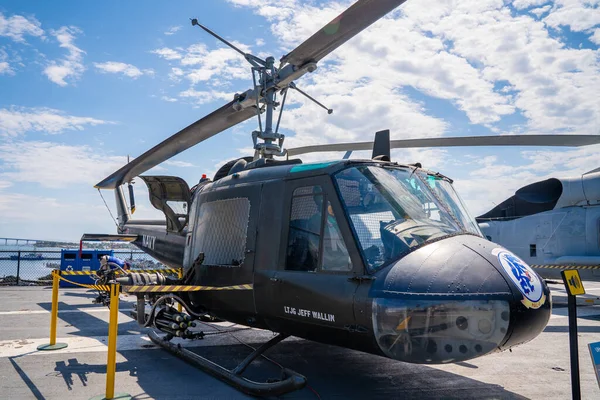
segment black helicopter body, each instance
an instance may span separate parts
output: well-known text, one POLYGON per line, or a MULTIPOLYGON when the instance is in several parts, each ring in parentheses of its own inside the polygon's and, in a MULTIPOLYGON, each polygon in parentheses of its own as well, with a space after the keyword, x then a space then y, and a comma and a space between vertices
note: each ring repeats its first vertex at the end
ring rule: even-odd
MULTIPOLYGON (((384 236, 388 231, 376 219, 401 210, 387 209, 395 200, 401 208, 402 199, 389 198, 395 194, 372 181, 362 194, 358 188, 366 182, 348 180, 342 188, 337 177, 348 171, 375 169, 399 171, 417 183, 417 194, 429 179, 451 186, 447 178, 417 167, 369 160, 347 160, 328 163, 305 164, 289 162, 231 173, 215 182, 203 182, 190 193, 188 226, 181 233, 165 231, 165 227, 126 222, 124 233, 139 235, 136 245, 168 266, 185 268, 186 284, 208 286, 254 285, 251 291, 189 292, 189 303, 195 313, 207 312, 216 317, 237 323, 416 363, 441 363, 465 360, 528 341, 541 332, 549 319, 551 308, 549 291, 542 280, 533 276, 529 282, 543 296, 537 303, 527 302, 523 289, 502 265, 494 251, 501 247, 486 240, 477 229, 463 227, 447 232, 422 220, 414 233, 365 249, 359 235, 384 236), (349 265, 328 267, 325 220, 334 215, 349 265), (316 216, 321 221, 303 238, 307 227, 298 222, 316 216), (369 251, 380 251, 375 262, 368 261, 369 251), (359 225, 356 215, 370 221, 371 226, 359 225), (313 238, 312 252, 303 246, 313 238), (203 263, 194 263, 201 252, 203 263), (355 188, 357 193, 341 193, 355 188)), ((447 215, 458 212, 462 205, 445 205, 442 194, 426 198, 432 208, 444 208, 447 215)), ((188 190, 183 181, 177 181, 184 186, 177 193, 188 190)), ((150 192, 150 197, 156 199, 158 194, 150 192)), ((410 220, 402 218, 401 226, 410 220)), ((152 177, 156 180, 174 178, 152 177)))
MULTIPOLYGON (((600 142, 600 135, 512 135, 402 139, 390 140, 389 131, 378 131, 374 142, 338 143, 283 149, 284 137, 278 127, 289 89, 304 95, 331 114, 331 110, 299 89, 294 82, 305 74, 315 72, 318 62, 364 29, 402 4, 406 0, 359 0, 281 59, 277 68, 274 57, 260 58, 244 52, 196 21, 191 22, 242 55, 251 65, 254 87, 150 149, 95 185, 99 189, 115 189, 119 235, 113 240, 129 240, 165 265, 185 268, 184 277, 171 284, 221 287, 243 286, 250 290, 215 290, 178 293, 176 300, 193 316, 208 314, 236 323, 281 333, 258 349, 233 371, 216 369, 215 365, 150 333, 152 341, 247 392, 273 394, 298 389, 306 383, 305 378, 292 374, 279 386, 259 386, 238 377, 250 362, 271 346, 291 335, 415 363, 446 363, 470 359, 526 342, 543 332, 551 314, 551 298, 547 285, 527 264, 506 249, 485 239, 446 176, 423 169, 420 164, 406 165, 390 162, 391 148, 466 146, 583 146, 600 142), (254 156, 231 161, 220 168, 213 180, 203 179, 191 189, 181 178, 162 176, 141 176, 144 172, 193 146, 253 117, 258 117, 258 129, 252 132, 254 156), (132 179, 139 175, 149 188, 151 204, 165 213, 165 221, 141 221, 131 218, 122 187, 128 183, 133 211, 132 179), (289 158, 308 152, 347 151, 343 160, 310 164, 289 158), (371 160, 349 160, 350 152, 373 149, 371 160), (281 113, 274 124, 275 108, 281 113)), ((147 327, 153 320, 138 312, 137 321, 147 327)), ((162 298, 147 296, 155 311, 162 298)), ((145 307, 144 296, 138 296, 138 307, 145 307)), ((173 337, 160 323, 153 326, 173 337)), ((161 284, 158 276, 148 284, 161 284)), ((94 237, 110 239, 109 234, 94 237)))

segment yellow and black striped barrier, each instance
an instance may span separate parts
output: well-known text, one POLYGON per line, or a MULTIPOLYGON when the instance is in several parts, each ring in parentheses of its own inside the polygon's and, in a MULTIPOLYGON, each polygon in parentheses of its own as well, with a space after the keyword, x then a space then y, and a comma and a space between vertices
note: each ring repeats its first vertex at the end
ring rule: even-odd
MULTIPOLYGON (((179 285, 135 285, 127 286, 121 285, 122 291, 128 293, 167 293, 184 292, 207 291, 238 290, 253 290, 253 284, 243 284, 241 285, 235 285, 218 287, 212 286, 179 285)), ((54 270, 52 273, 58 277, 59 279, 77 286, 96 290, 110 292, 110 285, 94 285, 81 283, 72 281, 60 275, 77 275, 72 272, 88 272, 86 271, 62 271, 54 270)))
MULTIPOLYGON (((134 269, 128 270, 124 273, 155 273, 176 274, 180 274, 181 269, 168 269, 164 268, 162 269, 134 269)), ((94 275, 98 271, 68 271, 60 271, 61 275, 81 275, 79 276, 88 275, 94 275)), ((118 271, 114 271, 118 274, 122 274, 124 272, 118 271)))
POLYGON ((127 286, 123 286, 123 291, 130 293, 153 293, 176 292, 184 292, 207 291, 236 290, 253 290, 253 284, 243 284, 241 285, 236 285, 220 287, 208 286, 177 285, 149 285, 127 286))
POLYGON ((532 268, 549 269, 575 269, 579 270, 594 269, 600 269, 600 265, 585 266, 575 265, 531 265, 532 268))
POLYGON ((93 289, 101 291, 106 291, 106 292, 110 291, 110 285, 94 285, 75 282, 61 276, 62 275, 64 271, 60 271, 59 273, 54 272, 52 273, 58 275, 58 279, 59 279, 72 284, 78 286, 86 288, 93 289))

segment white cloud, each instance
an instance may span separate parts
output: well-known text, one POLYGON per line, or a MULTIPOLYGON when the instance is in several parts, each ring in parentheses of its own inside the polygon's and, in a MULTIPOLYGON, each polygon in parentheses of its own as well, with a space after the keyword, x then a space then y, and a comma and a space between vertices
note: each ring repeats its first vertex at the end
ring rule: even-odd
POLYGON ((119 73, 125 76, 135 79, 145 74, 148 75, 153 75, 154 71, 150 69, 141 70, 134 65, 125 63, 112 61, 101 63, 94 63, 94 65, 97 69, 103 73, 119 73))
POLYGON ((64 26, 59 29, 51 31, 51 34, 57 38, 61 48, 67 49, 67 55, 62 59, 58 61, 53 61, 45 68, 44 73, 51 81, 61 86, 66 86, 69 84, 64 80, 70 77, 74 80, 78 79, 85 69, 82 62, 84 51, 74 45, 75 35, 82 32, 76 27, 70 27, 64 26))
MULTIPOLYGON (((234 79, 251 79, 250 66, 244 58, 239 53, 228 47, 221 47, 211 50, 203 43, 191 45, 185 49, 177 49, 165 48, 157 49, 151 52, 167 60, 179 60, 180 67, 173 68, 169 75, 170 79, 177 81, 183 76, 193 84, 210 81, 213 86, 220 86, 234 79)), ((250 47, 242 43, 232 40, 231 43, 244 52, 250 52, 250 47)))
POLYGON ((600 45, 600 28, 594 30, 592 36, 591 35, 589 39, 594 43, 598 45, 600 45))
POLYGON ((4 74, 9 75, 14 75, 14 71, 8 61, 8 55, 4 49, 0 47, 0 75, 4 74))
POLYGON ((103 205, 68 202, 62 201, 53 197, 35 196, 11 192, 2 192, 0 199, 0 213, 3 217, 1 224, 6 225, 13 221, 20 222, 34 222, 36 226, 36 232, 26 232, 20 236, 39 238, 64 239, 66 237, 55 234, 70 225, 72 238, 80 237, 82 224, 86 227, 92 221, 110 220, 108 213, 103 205), (41 233, 39 229, 48 229, 48 232, 41 233), (73 221, 77 221, 77 227, 73 227, 73 221))
POLYGON ((92 186, 126 163, 126 157, 118 156, 112 156, 99 152, 87 145, 79 146, 37 141, 18 141, 5 143, 0 145, 0 158, 4 163, 3 171, 0 176, 14 182, 26 182, 37 183, 44 187, 51 188, 62 188, 79 183, 88 184, 92 186))
MULTIPOLYGON (((532 132, 548 132, 573 131, 581 133, 596 133, 600 119, 600 99, 592 93, 600 91, 599 61, 592 50, 567 48, 561 41, 551 35, 544 24, 527 15, 514 15, 500 2, 493 0, 478 2, 448 0, 406 5, 404 9, 406 18, 425 34, 428 32, 450 44, 449 51, 454 55, 465 59, 480 72, 482 79, 492 83, 509 83, 515 92, 503 97, 528 120, 520 129, 532 132)), ((471 96, 461 95, 459 100, 475 108, 478 104, 471 96)), ((477 122, 470 114, 471 122, 477 122)))
POLYGON ((102 124, 106 124, 111 122, 89 117, 81 117, 66 115, 65 113, 58 110, 47 108, 26 108, 12 107, 9 109, 0 109, 0 135, 5 136, 17 136, 29 131, 36 131, 57 134, 67 130, 83 130, 86 125, 94 126, 102 124))
POLYGON ((188 167, 197 167, 193 164, 188 162, 181 161, 167 160, 168 161, 164 161, 164 164, 171 166, 183 168, 188 167))
POLYGON ((14 71, 13 71, 8 63, 9 62, 0 62, 0 75, 5 74, 9 75, 14 74, 14 71))
POLYGON ((530 10, 529 12, 535 15, 539 18, 544 14, 549 11, 552 7, 550 5, 546 5, 546 6, 541 7, 530 10))
POLYGON ((179 97, 184 98, 192 99, 194 103, 199 105, 207 103, 217 99, 221 99, 229 101, 233 100, 233 93, 231 94, 223 92, 213 91, 198 91, 192 88, 186 90, 179 93, 179 97))
POLYGON ((163 48, 154 50, 150 53, 156 54, 163 58, 167 60, 177 60, 182 58, 182 56, 178 51, 165 47, 163 48))
POLYGON ((384 129, 390 129, 392 137, 396 139, 429 136, 440 136, 446 130, 446 123, 442 120, 427 115, 419 104, 412 101, 400 91, 395 91, 381 82, 341 81, 337 68, 320 71, 319 80, 312 85, 302 86, 303 89, 335 111, 330 116, 324 110, 296 92, 291 90, 286 101, 301 106, 284 112, 282 119, 282 126, 295 132, 295 136, 288 136, 285 143, 287 147, 298 147, 304 145, 332 142, 371 141, 375 132, 384 129))
POLYGON ((12 186, 13 185, 12 182, 0 180, 0 190, 5 189, 12 186))
POLYGON ((600 24, 600 11, 598 8, 598 2, 594 0, 557 0, 552 11, 548 16, 544 18, 544 22, 549 26, 556 28, 563 26, 568 27, 572 31, 584 31, 595 27, 600 24))
POLYGON ((41 28, 41 24, 35 17, 26 18, 20 15, 14 15, 7 18, 0 12, 0 36, 8 37, 17 42, 25 42, 24 36, 28 35, 36 37, 43 37, 44 32, 41 28))
MULTIPOLYGON (((195 44, 187 48, 185 55, 181 61, 181 65, 188 67, 185 74, 187 79, 194 84, 204 81, 207 81, 216 76, 222 79, 228 80, 237 79, 248 79, 250 75, 249 65, 245 59, 238 53, 232 49, 223 47, 212 50, 210 50, 203 44, 195 44)), ((248 47, 238 42, 232 41, 235 46, 246 52, 251 51, 248 47)))
POLYGON ((184 75, 184 71, 180 68, 173 67, 175 68, 171 68, 171 72, 168 75, 169 79, 173 81, 177 82, 181 81, 181 77, 184 75))
POLYGON ((560 178, 565 177, 574 177, 599 166, 598 157, 600 145, 595 145, 564 151, 528 150, 519 152, 526 162, 522 165, 514 165, 508 160, 501 160, 497 157, 487 157, 483 160, 479 159, 468 166, 474 167, 466 179, 458 179, 455 184, 456 188, 467 203, 474 216, 482 214, 514 194, 517 189, 534 182, 552 177, 560 178))
MULTIPOLYGON (((372 140, 374 131, 389 128, 396 138, 438 136, 450 132, 457 133, 449 123, 455 119, 456 109, 462 111, 470 123, 497 132, 553 133, 564 132, 597 134, 600 126, 600 59, 596 50, 573 48, 547 27, 567 27, 589 33, 591 41, 600 43, 600 30, 590 32, 600 14, 593 2, 582 0, 559 0, 551 7, 546 0, 519 0, 511 4, 522 12, 515 12, 508 2, 501 0, 425 0, 418 2, 409 1, 349 41, 324 59, 315 73, 306 75, 296 83, 335 112, 329 116, 317 106, 291 91, 287 101, 291 108, 283 115, 282 126, 294 132, 286 137, 286 147, 323 143, 372 140), (455 107, 435 101, 433 110, 428 110, 429 97, 422 103, 415 100, 423 95, 448 101, 455 107), (450 109, 447 121, 431 116, 438 112, 445 116, 450 109), (510 117, 518 120, 513 126, 507 126, 510 117)), ((430 149, 395 152, 392 158, 409 162, 421 161, 425 167, 435 167, 444 173, 464 175, 466 168, 473 168, 473 173, 456 180, 457 187, 472 209, 480 213, 514 193, 519 187, 551 175, 556 171, 577 174, 597 167, 598 149, 589 147, 572 151, 536 152, 515 152, 510 162, 500 162, 494 157, 466 163, 464 153, 453 150, 430 149), (450 157, 461 153, 461 160, 450 157)), ((228 0, 237 6, 249 8, 266 19, 285 52, 290 51, 350 5, 350 0, 315 5, 313 2, 266 0, 259 3, 247 0, 228 0)), ((327 158, 341 158, 339 153, 301 156, 308 161, 327 158)))
MULTIPOLYGON (((544 23, 528 15, 515 14, 502 0, 427 0, 419 2, 407 2, 342 46, 320 63, 320 70, 328 61, 336 64, 336 78, 339 82, 374 81, 384 82, 390 88, 412 87, 424 94, 449 101, 466 115, 472 124, 481 124, 492 130, 498 130, 498 125, 506 116, 524 116, 527 121, 518 128, 522 131, 549 133, 567 131, 596 134, 600 121, 600 98, 594 94, 600 92, 599 59, 593 50, 569 48, 550 33, 544 23), (511 92, 501 90, 510 86, 511 92)), ((272 0, 256 3, 243 0, 230 0, 233 4, 249 7, 269 20, 272 30, 282 41, 283 46, 289 50, 307 38, 347 7, 349 2, 327 4, 317 7, 309 3, 290 0, 283 2, 272 0), (279 12, 272 12, 271 7, 279 7, 279 12)), ((593 15, 578 21, 567 21, 574 30, 589 26, 600 14, 584 1, 570 0, 574 5, 593 15)), ((547 3, 547 1, 518 1, 515 6, 523 9, 547 3)), ((557 11, 569 9, 566 0, 560 0, 544 22, 557 11)), ((300 82, 303 87, 312 75, 300 82)), ((318 69, 314 79, 322 74, 318 69)))
MULTIPOLYGON (((10 191, 0 191, 0 234, 21 237, 55 240, 67 240, 78 241, 83 232, 93 232, 116 233, 116 227, 102 199, 96 190, 86 184, 68 186, 78 194, 74 199, 70 192, 66 197, 63 190, 47 190, 47 194, 33 195, 17 192, 17 187, 10 191)), ((148 193, 144 184, 135 185, 136 203, 135 219, 164 219, 164 215, 148 203, 148 193)), ((108 191, 103 191, 103 196, 114 217, 116 213, 112 193, 108 191)))
POLYGON ((265 40, 261 38, 257 38, 255 42, 256 46, 260 46, 259 47, 264 45, 265 44, 265 40))
POLYGON ((515 0, 511 3, 515 8, 521 10, 534 6, 539 6, 544 4, 548 2, 548 0, 515 0))
POLYGON ((183 28, 181 27, 183 26, 172 26, 174 27, 170 27, 166 32, 165 30, 164 34, 169 36, 174 34, 183 28))
POLYGON ((177 102, 178 100, 179 99, 167 96, 162 96, 161 99, 168 102, 177 102))

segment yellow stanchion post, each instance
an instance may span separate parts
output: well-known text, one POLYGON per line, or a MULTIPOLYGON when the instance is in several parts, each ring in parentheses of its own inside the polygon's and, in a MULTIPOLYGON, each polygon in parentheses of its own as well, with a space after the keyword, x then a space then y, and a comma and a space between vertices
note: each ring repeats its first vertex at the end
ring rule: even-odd
POLYGON ((118 329, 119 296, 120 292, 120 284, 110 284, 110 313, 109 322, 108 343, 107 372, 105 396, 96 396, 89 400, 107 400, 111 399, 128 400, 132 398, 129 394, 121 393, 115 395, 114 390, 116 367, 116 349, 118 329))
POLYGON ((60 272, 57 270, 52 270, 52 282, 53 280, 52 293, 51 318, 50 325, 50 343, 41 345, 36 348, 39 350, 56 350, 68 347, 67 343, 56 343, 57 320, 58 316, 59 275, 60 272))
MULTIPOLYGON (((179 268, 178 271, 178 278, 181 280, 183 277, 183 273, 181 268, 179 268)), ((178 303, 178 312, 182 313, 182 305, 178 303)))

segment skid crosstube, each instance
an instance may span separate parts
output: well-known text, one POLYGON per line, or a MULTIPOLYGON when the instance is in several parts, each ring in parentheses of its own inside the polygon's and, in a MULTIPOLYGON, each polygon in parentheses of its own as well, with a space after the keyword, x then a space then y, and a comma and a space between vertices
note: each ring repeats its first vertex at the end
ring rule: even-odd
POLYGON ((271 383, 263 383, 255 382, 245 378, 241 375, 248 365, 265 351, 289 336, 280 334, 262 345, 252 353, 233 370, 229 370, 197 354, 163 339, 153 331, 149 331, 149 337, 153 342, 178 357, 207 373, 223 381, 244 393, 254 396, 260 397, 267 396, 279 396, 297 390, 301 389, 306 385, 307 381, 305 377, 287 368, 282 368, 286 378, 280 381, 271 383))

